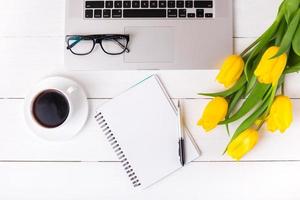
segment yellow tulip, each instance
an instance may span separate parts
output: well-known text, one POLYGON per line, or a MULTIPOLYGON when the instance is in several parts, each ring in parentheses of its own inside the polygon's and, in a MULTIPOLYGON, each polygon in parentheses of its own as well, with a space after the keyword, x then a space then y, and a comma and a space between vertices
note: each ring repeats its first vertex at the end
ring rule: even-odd
POLYGON ((293 119, 292 112, 292 103, 290 99, 288 97, 284 96, 277 96, 274 101, 271 107, 269 117, 268 115, 267 122, 267 128, 269 131, 274 132, 277 130, 278 130, 282 133, 289 127, 293 119))
POLYGON ((224 119, 227 113, 228 107, 228 103, 225 98, 219 97, 215 97, 214 99, 209 102, 204 111, 201 118, 198 122, 198 125, 203 127, 205 130, 207 132, 213 129, 217 126, 220 121, 224 119))
POLYGON ((258 132, 254 129, 248 129, 243 132, 236 138, 230 143, 227 149, 227 154, 231 157, 236 160, 239 160, 246 154, 251 150, 253 149, 257 142, 259 137, 258 132))
POLYGON ((271 58, 276 55, 279 50, 279 47, 275 46, 273 46, 268 49, 267 50, 264 54, 254 73, 257 78, 258 78, 259 82, 266 84, 276 84, 286 66, 287 60, 287 54, 285 53, 278 57, 274 58, 271 58))
POLYGON ((243 71, 244 67, 244 62, 241 56, 237 55, 231 55, 225 60, 218 75, 217 76, 217 81, 225 86, 225 87, 229 87, 233 85, 240 77, 243 71))

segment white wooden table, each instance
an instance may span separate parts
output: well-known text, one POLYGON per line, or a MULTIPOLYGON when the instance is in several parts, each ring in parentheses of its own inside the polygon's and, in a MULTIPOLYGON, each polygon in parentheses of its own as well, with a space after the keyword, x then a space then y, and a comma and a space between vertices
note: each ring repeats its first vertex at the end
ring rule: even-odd
MULTIPOLYGON (((47 142, 36 137, 27 127, 23 118, 23 101, 28 91, 42 78, 52 75, 63 75, 73 78, 83 85, 88 95, 91 113, 105 101, 155 71, 118 71, 76 72, 65 71, 63 63, 64 33, 64 0, 0 0, 0 148, 0 199, 6 200, 13 199, 31 200, 38 199, 81 199, 99 199, 103 200, 128 199, 132 200, 143 199, 275 199, 300 199, 300 96, 299 75, 289 76, 286 91, 294 100, 294 123, 285 135, 263 132, 255 149, 240 162, 233 162, 226 156, 221 155, 229 139, 223 127, 208 135, 195 125, 207 100, 196 95, 200 91, 215 91, 221 88, 213 81, 217 71, 157 71, 172 97, 183 99, 186 124, 196 138, 203 152, 201 158, 163 181, 142 192, 133 191, 130 184, 106 141, 93 124, 91 114, 83 131, 73 140, 66 142, 47 142)), ((234 39, 235 51, 239 52, 263 32, 275 16, 280 0, 234 0, 234 39)))

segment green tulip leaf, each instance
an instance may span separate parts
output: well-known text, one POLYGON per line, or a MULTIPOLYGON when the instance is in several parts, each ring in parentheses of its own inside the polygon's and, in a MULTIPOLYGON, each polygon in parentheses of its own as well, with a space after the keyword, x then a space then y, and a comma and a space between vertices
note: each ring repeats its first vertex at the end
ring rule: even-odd
POLYGON ((299 24, 300 16, 300 9, 299 9, 289 25, 287 31, 284 36, 280 45, 280 48, 276 55, 271 58, 273 58, 277 57, 281 55, 289 50, 292 44, 293 39, 296 31, 299 24))
POLYGON ((229 125, 227 124, 225 125, 227 134, 230 138, 230 132, 229 125))
POLYGON ((300 2, 299 0, 287 0, 289 1, 285 1, 284 5, 285 11, 285 17, 288 24, 290 21, 290 20, 297 10, 299 8, 300 2))
MULTIPOLYGON (((229 101, 229 106, 227 114, 228 115, 224 118, 227 119, 228 119, 231 113, 236 106, 239 101, 244 93, 245 91, 245 86, 243 87, 231 96, 230 103, 229 101)), ((226 128, 226 133, 227 131, 228 136, 230 136, 229 124, 225 124, 226 128)))
POLYGON ((289 67, 285 69, 284 74, 286 74, 295 73, 300 71, 300 63, 299 63, 294 66, 289 67))
POLYGON ((246 86, 245 88, 245 86, 243 87, 235 93, 235 94, 229 104, 228 112, 228 116, 230 116, 230 114, 234 109, 241 98, 245 91, 246 86))
POLYGON ((268 105, 268 101, 266 99, 262 104, 262 105, 258 107, 256 111, 251 114, 247 119, 242 122, 236 130, 227 146, 223 154, 226 153, 228 147, 231 142, 236 138, 244 131, 251 127, 255 122, 256 120, 266 113, 266 110, 268 105))
POLYGON ((268 101, 264 101, 261 106, 258 107, 256 111, 251 114, 246 120, 244 120, 236 130, 233 136, 232 135, 232 140, 233 140, 240 134, 244 131, 251 127, 260 116, 263 115, 266 110, 268 106, 268 101))
POLYGON ((239 80, 238 80, 234 86, 227 90, 222 92, 212 93, 199 93, 198 95, 208 96, 213 97, 227 97, 233 94, 237 91, 246 83, 246 79, 244 75, 242 76, 241 76, 239 80))
POLYGON ((246 93, 245 93, 247 97, 248 93, 249 95, 250 93, 253 89, 255 85, 257 80, 256 76, 252 76, 250 80, 247 85, 246 93))
MULTIPOLYGON (((271 92, 271 94, 268 101, 267 113, 269 113, 270 110, 274 99, 275 98, 278 87, 278 82, 280 85, 279 81, 274 85, 272 85, 271 92)), ((282 81, 284 80, 284 76, 282 76, 279 78, 283 80, 280 81, 282 81)))
POLYGON ((254 106, 258 104, 265 95, 265 94, 271 86, 266 84, 264 84, 257 82, 254 88, 238 111, 233 115, 229 118, 219 123, 220 124, 227 124, 235 121, 239 119, 249 112, 249 111, 253 109, 254 106))
POLYGON ((250 57, 246 62, 244 70, 244 73, 246 77, 248 83, 250 80, 252 75, 252 71, 253 71, 251 67, 253 63, 251 55, 250 56, 250 57))
POLYGON ((287 26, 287 24, 285 20, 282 20, 277 31, 276 35, 275 44, 276 46, 280 46, 281 43, 284 36, 286 32, 287 26))
POLYGON ((284 13, 285 12, 285 8, 286 0, 283 0, 279 7, 276 20, 281 20, 279 19, 278 19, 280 14, 284 13))
POLYGON ((297 30, 295 34, 295 36, 292 43, 293 49, 295 53, 299 56, 300 56, 300 25, 299 23, 297 30))
POLYGON ((289 52, 289 55, 287 65, 289 66, 293 66, 299 63, 300 63, 300 56, 299 56, 295 53, 293 49, 292 48, 289 52))
POLYGON ((264 102, 269 98, 272 93, 272 87, 270 88, 269 89, 266 93, 262 100, 264 102))

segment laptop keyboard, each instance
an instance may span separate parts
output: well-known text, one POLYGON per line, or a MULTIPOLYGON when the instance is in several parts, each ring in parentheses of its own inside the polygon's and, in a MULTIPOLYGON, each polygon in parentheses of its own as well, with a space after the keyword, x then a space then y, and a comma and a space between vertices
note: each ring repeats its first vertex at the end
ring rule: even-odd
POLYGON ((190 19, 195 18, 195 19, 214 18, 214 1, 192 0, 175 0, 157 0, 159 1, 151 0, 147 1, 143 0, 128 0, 120 1, 116 0, 112 1, 110 0, 102 1, 97 1, 84 1, 85 5, 84 6, 84 15, 86 19, 121 18, 173 18, 179 18, 183 19, 186 18, 190 19))

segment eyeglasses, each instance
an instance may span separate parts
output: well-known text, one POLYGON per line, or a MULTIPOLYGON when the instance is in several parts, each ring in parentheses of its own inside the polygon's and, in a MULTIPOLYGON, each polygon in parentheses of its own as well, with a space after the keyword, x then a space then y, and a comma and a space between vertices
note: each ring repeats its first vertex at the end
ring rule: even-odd
POLYGON ((125 53, 123 52, 129 53, 130 51, 127 46, 128 46, 129 40, 129 35, 115 34, 99 34, 97 35, 67 35, 66 37, 67 49, 71 51, 73 54, 78 55, 87 55, 91 53, 94 49, 96 44, 99 44, 102 49, 106 54, 111 55, 119 55, 125 53))

